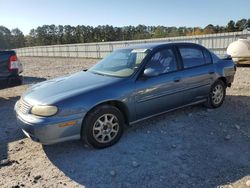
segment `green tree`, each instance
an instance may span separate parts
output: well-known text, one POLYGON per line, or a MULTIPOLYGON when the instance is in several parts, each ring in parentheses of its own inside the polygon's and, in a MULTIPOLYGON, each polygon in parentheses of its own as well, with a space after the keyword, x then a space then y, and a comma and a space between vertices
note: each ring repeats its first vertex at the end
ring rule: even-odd
POLYGON ((157 26, 154 31, 153 34, 153 38, 161 38, 166 37, 166 35, 165 28, 162 26, 157 26))
POLYGON ((227 32, 235 32, 236 30, 235 26, 235 22, 232 20, 230 20, 227 25, 226 28, 227 32))
POLYGON ((150 33, 147 31, 147 27, 144 25, 138 25, 137 27, 136 25, 134 39, 146 39, 151 37, 150 33))
POLYGON ((247 29, 247 20, 245 19, 240 19, 242 20, 238 20, 235 25, 237 31, 241 31, 245 29, 246 27, 247 29))
POLYGON ((187 28, 185 27, 179 27, 177 32, 179 33, 176 35, 181 36, 185 36, 187 33, 187 28))
POLYGON ((76 37, 75 36, 77 43, 84 43, 84 30, 82 26, 78 25, 77 25, 75 29, 75 33, 76 37))
POLYGON ((17 48, 24 47, 25 45, 25 39, 23 33, 17 28, 16 28, 12 30, 11 33, 12 37, 11 35, 11 40, 12 48, 17 48))
POLYGON ((7 28, 3 26, 0 26, 0 49, 8 49, 12 47, 11 42, 11 31, 7 28))
POLYGON ((64 27, 64 34, 63 39, 64 37, 64 43, 67 44, 75 43, 77 42, 75 32, 76 34, 75 29, 76 28, 69 25, 67 25, 65 26, 64 27))
POLYGON ((48 42, 52 45, 53 45, 57 44, 58 38, 58 27, 53 24, 54 25, 51 25, 47 26, 47 37, 50 42, 48 42))
POLYGON ((167 37, 174 37, 178 36, 178 31, 177 27, 168 27, 167 30, 167 37))
POLYGON ((216 33, 215 28, 212 24, 210 24, 206 26, 203 31, 203 34, 211 34, 216 33))
POLYGON ((40 26, 30 31, 29 35, 24 36, 22 32, 17 28, 11 31, 7 28, 3 26, 0 26, 0 48, 4 49, 13 48, 17 48, 25 46, 46 45, 62 44, 79 43, 98 42, 105 41, 114 41, 129 40, 142 39, 155 38, 170 37, 190 35, 210 34, 214 33, 229 32, 240 31, 250 26, 250 19, 241 19, 236 22, 231 19, 226 26, 222 26, 209 24, 205 28, 195 27, 179 27, 153 26, 148 26, 142 25, 134 26, 114 27, 110 25, 100 25, 96 27, 89 26, 79 25, 75 27, 68 25, 46 25, 40 26))
POLYGON ((250 29, 250 17, 247 22, 248 29, 250 29))

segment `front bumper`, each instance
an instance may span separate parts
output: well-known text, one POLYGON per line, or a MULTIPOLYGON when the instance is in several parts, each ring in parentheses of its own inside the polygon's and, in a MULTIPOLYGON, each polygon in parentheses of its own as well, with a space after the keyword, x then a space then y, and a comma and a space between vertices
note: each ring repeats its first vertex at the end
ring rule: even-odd
POLYGON ((47 145, 65 141, 77 139, 80 139, 81 126, 83 118, 83 114, 76 114, 65 117, 57 118, 49 118, 51 117, 45 118, 37 117, 33 115, 29 114, 30 115, 23 114, 16 112, 17 114, 17 123, 22 130, 26 136, 37 142, 39 142, 45 145, 47 145), (77 122, 73 125, 69 126, 61 126, 64 124, 68 122, 73 121, 77 122))

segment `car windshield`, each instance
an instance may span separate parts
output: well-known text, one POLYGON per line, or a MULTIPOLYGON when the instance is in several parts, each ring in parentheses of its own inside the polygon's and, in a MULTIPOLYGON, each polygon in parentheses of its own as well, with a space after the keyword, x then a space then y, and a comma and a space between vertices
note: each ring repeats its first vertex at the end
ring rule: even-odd
POLYGON ((103 75, 121 77, 128 77, 132 75, 140 65, 142 61, 148 53, 150 51, 147 49, 121 49, 113 52, 105 58, 88 70, 90 71, 90 72, 103 75))

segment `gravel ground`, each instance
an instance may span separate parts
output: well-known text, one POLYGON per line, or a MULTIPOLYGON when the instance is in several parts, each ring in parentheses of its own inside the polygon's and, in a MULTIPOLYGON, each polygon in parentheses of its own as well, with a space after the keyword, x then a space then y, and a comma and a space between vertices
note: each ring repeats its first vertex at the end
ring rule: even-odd
POLYGON ((95 63, 98 60, 63 58, 24 58, 20 58, 24 65, 24 85, 12 88, 0 90, 0 159, 8 159, 7 164, 0 166, 0 187, 100 187, 104 188, 129 187, 171 187, 229 187, 250 187, 250 67, 239 67, 232 88, 228 89, 224 105, 217 110, 208 110, 201 106, 195 106, 168 113, 137 124, 127 129, 119 143, 109 148, 98 150, 87 148, 79 141, 68 142, 47 146, 43 146, 24 137, 20 130, 16 125, 15 116, 13 110, 14 105, 21 95, 31 84, 84 69, 95 63))

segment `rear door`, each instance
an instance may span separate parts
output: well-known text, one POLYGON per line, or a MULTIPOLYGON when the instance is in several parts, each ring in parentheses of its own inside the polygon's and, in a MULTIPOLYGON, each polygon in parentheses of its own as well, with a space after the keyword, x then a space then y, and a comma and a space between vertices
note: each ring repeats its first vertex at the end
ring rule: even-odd
POLYGON ((215 72, 210 52, 204 48, 201 47, 197 45, 183 44, 182 45, 178 45, 178 51, 182 61, 182 68, 181 72, 182 76, 182 81, 185 86, 185 89, 183 93, 184 97, 184 104, 187 104, 199 101, 201 101, 207 98, 209 91, 215 77, 215 72))

